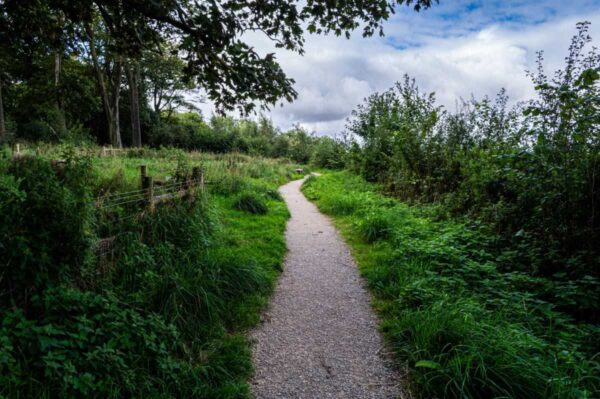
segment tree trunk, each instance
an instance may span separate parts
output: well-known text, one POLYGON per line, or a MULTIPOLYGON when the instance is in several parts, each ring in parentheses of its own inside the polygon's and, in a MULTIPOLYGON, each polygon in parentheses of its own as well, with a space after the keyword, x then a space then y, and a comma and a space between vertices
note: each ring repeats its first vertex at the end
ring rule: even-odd
POLYGON ((90 44, 90 52, 99 87, 108 128, 109 139, 112 145, 118 148, 122 148, 122 143, 120 131, 119 107, 120 95, 120 87, 122 75, 122 58, 117 55, 114 61, 112 71, 112 78, 107 80, 100 64, 94 38, 94 33, 91 27, 87 24, 86 28, 90 44))
POLYGON ((6 133, 3 104, 2 89, 2 80, 0 76, 0 142, 4 141, 6 134, 6 133))
MULTIPOLYGON (((54 89, 56 113, 58 120, 58 128, 61 133, 66 133, 67 129, 66 122, 66 117, 63 109, 62 100, 62 93, 60 89, 60 77, 62 70, 63 47, 59 45, 54 50, 54 89)), ((58 11, 58 28, 63 29, 65 21, 64 13, 58 11)), ((54 37, 55 42, 59 42, 56 37, 54 37)))
POLYGON ((58 90, 60 90, 60 78, 62 67, 62 54, 61 50, 57 49, 54 56, 54 81, 56 100, 56 108, 59 126, 62 133, 67 132, 66 119, 62 104, 62 93, 58 90))
POLYGON ((115 65, 113 69, 113 78, 112 83, 113 87, 112 100, 112 105, 111 103, 113 119, 112 122, 114 124, 113 131, 113 139, 111 139, 113 145, 118 148, 122 148, 122 142, 120 130, 120 114, 119 110, 120 98, 120 87, 122 75, 122 61, 120 57, 115 61, 115 65))
POLYGON ((142 145, 141 135, 140 116, 139 89, 139 67, 136 62, 130 62, 127 66, 127 72, 129 84, 131 103, 130 111, 131 115, 132 133, 132 145, 135 147, 141 147, 142 145))

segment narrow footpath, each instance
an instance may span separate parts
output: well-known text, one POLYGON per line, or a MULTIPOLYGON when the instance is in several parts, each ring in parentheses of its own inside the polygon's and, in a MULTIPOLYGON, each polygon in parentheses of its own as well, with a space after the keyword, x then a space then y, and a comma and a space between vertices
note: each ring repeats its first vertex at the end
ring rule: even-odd
POLYGON ((282 186, 280 190, 291 213, 291 218, 287 225, 286 238, 289 251, 286 258, 284 269, 268 310, 262 316, 263 321, 251 334, 253 344, 253 359, 256 371, 251 388, 256 398, 361 398, 401 398, 400 376, 390 368, 381 353, 385 351, 377 327, 377 319, 370 305, 370 299, 349 250, 331 223, 300 191, 302 179, 282 186))

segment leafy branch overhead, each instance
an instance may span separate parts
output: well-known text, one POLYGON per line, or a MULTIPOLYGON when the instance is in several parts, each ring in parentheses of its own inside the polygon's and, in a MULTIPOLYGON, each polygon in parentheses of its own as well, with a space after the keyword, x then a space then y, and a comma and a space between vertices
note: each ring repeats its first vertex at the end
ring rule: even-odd
POLYGON ((92 23, 99 15, 114 41, 115 51, 123 55, 136 58, 144 50, 157 51, 165 41, 175 42, 176 49, 185 62, 185 73, 207 92, 208 96, 222 110, 239 110, 246 113, 253 110, 257 101, 265 107, 282 99, 292 101, 298 95, 293 87, 294 81, 285 75, 273 54, 261 55, 245 41, 248 32, 261 32, 274 42, 274 46, 303 54, 304 26, 310 33, 348 35, 361 27, 363 36, 370 36, 376 33, 383 34, 382 23, 392 15, 397 5, 406 5, 418 11, 432 6, 433 0, 402 0, 398 1, 358 0, 335 1, 311 0, 305 2, 276 0, 230 0, 226 1, 146 0, 7 0, 0 5, 0 39, 12 43, 67 47, 83 25, 92 23), (58 28, 56 23, 57 16, 64 16, 67 21, 58 28))

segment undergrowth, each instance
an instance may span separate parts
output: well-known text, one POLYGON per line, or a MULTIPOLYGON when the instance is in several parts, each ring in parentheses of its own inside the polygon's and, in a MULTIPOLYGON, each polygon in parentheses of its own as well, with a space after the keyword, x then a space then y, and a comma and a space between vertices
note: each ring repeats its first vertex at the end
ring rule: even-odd
MULTIPOLYGON (((481 226, 456 220, 433 218, 435 212, 426 207, 411 207, 378 193, 378 187, 346 172, 335 172, 317 178, 311 177, 303 187, 305 194, 325 212, 331 215, 352 247, 361 271, 375 297, 375 304, 382 321, 381 328, 398 361, 409 368, 414 391, 421 397, 477 398, 595 398, 600 394, 599 327, 576 319, 568 313, 561 311, 564 303, 581 303, 580 292, 563 287, 562 283, 517 271, 506 272, 498 267, 497 260, 503 254, 492 251, 493 236, 481 226)), ((587 293, 588 301, 598 303, 598 287, 592 279, 587 293)))
POLYGON ((292 177, 297 166, 288 163, 233 154, 216 156, 185 153, 177 150, 136 150, 111 158, 79 157, 73 148, 51 147, 13 162, 5 154, 0 161, 0 397, 95 397, 99 398, 154 397, 248 398, 251 394, 247 382, 252 372, 250 349, 244 333, 258 321, 260 308, 266 303, 282 264, 285 247, 283 233, 288 213, 275 188, 292 177), (202 165, 207 183, 206 191, 170 204, 159 205, 152 215, 129 203, 103 212, 93 206, 95 198, 139 189, 139 165, 147 164, 149 174, 157 179, 184 179, 191 165, 202 165), (259 199, 269 214, 256 215, 238 211, 234 206, 240 190, 259 199), (97 256, 95 246, 98 238, 115 236, 115 245, 110 254, 97 256), (49 160, 60 157, 67 160, 65 167, 57 171, 49 160))

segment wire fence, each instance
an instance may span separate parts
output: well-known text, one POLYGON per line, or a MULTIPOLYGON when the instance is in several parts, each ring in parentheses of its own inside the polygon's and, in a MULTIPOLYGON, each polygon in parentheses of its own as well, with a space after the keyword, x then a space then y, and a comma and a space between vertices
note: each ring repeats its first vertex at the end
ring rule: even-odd
MULTIPOLYGON (((199 167, 193 167, 190 176, 182 180, 161 182, 148 175, 146 165, 140 165, 140 174, 141 186, 139 190, 102 195, 96 198, 96 208, 104 215, 121 224, 154 213, 157 205, 170 202, 185 197, 194 199, 197 191, 203 191, 205 183, 203 170, 199 167), (127 209, 126 217, 123 215, 127 209)), ((94 251, 101 261, 105 262, 107 257, 112 256, 118 236, 118 233, 98 240, 94 251)))
MULTIPOLYGON (((199 167, 193 167, 190 176, 182 180, 166 181, 159 181, 148 175, 146 165, 140 165, 140 171, 141 189, 124 192, 103 194, 95 198, 95 205, 101 216, 110 219, 112 223, 121 224, 150 215, 154 212, 157 205, 171 202, 183 198, 194 198, 197 191, 204 191, 205 185, 212 185, 218 182, 205 182, 203 170, 199 167)), ((104 263, 114 252, 115 245, 120 234, 109 230, 108 236, 98 240, 95 245, 95 254, 104 263)), ((113 156, 125 153, 127 149, 103 146, 100 150, 87 149, 83 151, 87 155, 113 156)), ((18 159, 32 153, 32 149, 25 149, 21 143, 14 143, 12 147, 12 159, 18 159)), ((58 171, 65 162, 61 160, 52 160, 52 165, 58 171)))

